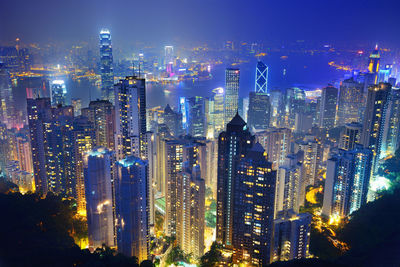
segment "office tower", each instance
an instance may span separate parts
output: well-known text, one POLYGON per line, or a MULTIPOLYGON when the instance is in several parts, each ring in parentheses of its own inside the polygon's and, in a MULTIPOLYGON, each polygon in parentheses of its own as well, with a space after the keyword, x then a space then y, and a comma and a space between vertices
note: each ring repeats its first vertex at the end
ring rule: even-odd
POLYGON ((296 259, 307 258, 309 255, 309 248, 310 238, 311 222, 312 216, 308 213, 302 213, 298 214, 291 210, 279 212, 276 220, 274 220, 274 232, 273 255, 273 261, 287 261, 296 259))
POLYGON ((6 125, 9 130, 14 126, 15 122, 15 113, 13 97, 10 77, 9 73, 6 68, 5 64, 0 62, 0 121, 6 125))
POLYGON ((223 131, 225 127, 224 120, 224 96, 225 92, 224 88, 220 87, 212 90, 213 95, 212 98, 212 104, 210 104, 210 111, 211 115, 210 117, 212 128, 212 137, 215 137, 219 135, 219 133, 223 131))
POLYGON ((372 52, 369 57, 368 70, 369 74, 373 75, 372 76, 372 80, 370 82, 373 84, 377 84, 378 80, 378 76, 380 64, 380 55, 378 47, 378 45, 376 45, 374 50, 372 52))
POLYGON ((48 121, 51 117, 51 104, 49 98, 40 98, 36 99, 27 99, 27 107, 28 121, 30 133, 30 138, 32 150, 32 160, 34 173, 36 192, 44 194, 47 194, 48 190, 47 178, 46 171, 46 163, 44 141, 44 122, 48 121))
POLYGON ((290 152, 290 145, 292 141, 292 133, 290 129, 284 128, 271 128, 261 132, 257 132, 255 135, 257 140, 265 149, 268 156, 268 160, 273 164, 273 169, 278 169, 279 166, 285 162, 286 157, 290 152))
POLYGON ((97 147, 87 152, 84 158, 85 164, 84 179, 84 183, 86 199, 86 203, 88 230, 89 248, 93 250, 100 247, 104 244, 110 247, 114 247, 114 228, 113 205, 113 193, 112 189, 114 153, 103 147, 97 147))
POLYGON ((117 153, 117 158, 121 159, 129 155, 135 155, 140 157, 144 148, 141 140, 143 135, 146 133, 146 104, 145 79, 139 78, 133 76, 129 76, 124 79, 119 81, 115 86, 115 91, 116 95, 115 100, 116 138, 115 149, 117 153))
POLYGON ((114 105, 114 79, 113 64, 113 60, 111 40, 111 35, 109 29, 102 29, 100 32, 100 72, 101 76, 102 96, 102 100, 109 100, 114 105))
POLYGON ((81 98, 72 98, 71 101, 71 105, 73 106, 74 112, 74 116, 76 117, 81 115, 82 103, 81 98))
POLYGON ((362 126, 360 123, 352 122, 353 123, 346 124, 340 135, 339 148, 345 150, 351 150, 354 148, 355 144, 360 142, 360 140, 362 132, 362 126))
POLYGON ((147 107, 146 114, 146 119, 147 123, 146 125, 147 131, 149 131, 156 132, 157 130, 158 124, 162 124, 164 123, 164 119, 163 117, 164 113, 164 109, 161 108, 161 106, 156 106, 158 107, 148 108, 147 107))
POLYGON ((232 228, 232 242, 234 253, 233 258, 233 262, 238 263, 243 261, 248 262, 256 266, 265 266, 271 262, 271 246, 273 234, 274 205, 275 197, 276 171, 272 170, 272 163, 268 162, 264 153, 263 147, 257 142, 242 158, 238 159, 236 171, 234 172, 233 189, 233 212, 232 217, 233 221, 232 228))
POLYGON ((163 118, 164 120, 164 124, 168 127, 170 134, 176 137, 179 137, 183 132, 182 124, 183 122, 182 113, 180 113, 173 111, 169 105, 168 103, 166 107, 164 110, 163 118))
POLYGON ((258 62, 256 67, 255 86, 255 93, 258 93, 265 94, 269 93, 268 88, 268 68, 263 62, 259 61, 258 62))
POLYGON ((231 120, 235 115, 238 110, 238 101, 239 83, 240 71, 239 69, 227 68, 225 71, 225 87, 224 110, 224 121, 227 122, 231 121, 231 120))
MULTIPOLYGON (((375 171, 377 162, 380 156, 382 145, 383 136, 385 125, 387 110, 390 94, 391 89, 391 85, 386 83, 383 83, 369 87, 368 92, 367 99, 367 103, 364 116, 363 127, 363 131, 360 143, 366 148, 372 149, 373 154, 373 171, 375 171)), ((372 181, 375 179, 372 177, 372 181)))
POLYGON ((338 119, 337 121, 337 125, 340 126, 353 122, 361 122, 362 111, 364 107, 364 85, 354 80, 354 78, 344 80, 345 81, 341 82, 338 103, 338 110, 337 115, 338 119))
POLYGON ((93 125, 95 132, 95 142, 94 142, 96 146, 102 146, 107 148, 111 150, 115 150, 115 139, 114 135, 115 129, 115 112, 114 107, 110 101, 106 100, 97 100, 89 102, 89 107, 82 109, 82 115, 88 118, 93 125))
POLYGON ((264 93, 260 93, 250 92, 249 97, 248 121, 248 127, 253 131, 261 131, 265 130, 269 127, 270 121, 270 117, 271 107, 268 95, 264 93))
POLYGON ((84 157, 86 153, 90 151, 94 147, 95 137, 95 131, 92 124, 87 117, 80 116, 74 118, 73 123, 73 128, 72 132, 73 140, 73 160, 75 164, 72 174, 74 178, 74 184, 75 190, 74 197, 77 203, 77 210, 78 214, 84 215, 86 212, 86 200, 85 196, 84 173, 84 157))
POLYGON ((289 154, 286 158, 285 163, 281 165, 277 171, 276 198, 275 213, 284 210, 294 210, 295 212, 299 212, 299 207, 303 204, 304 192, 305 188, 303 178, 303 166, 302 162, 303 158, 303 153, 299 153, 295 154, 289 154))
POLYGON ((381 153, 382 157, 393 156, 399 147, 400 143, 400 129, 399 131, 400 125, 400 89, 396 88, 392 88, 390 99, 388 105, 386 119, 384 125, 383 137, 382 146, 382 151, 381 153))
POLYGON ((60 105, 64 106, 68 103, 67 102, 66 96, 67 92, 65 84, 66 83, 62 80, 53 80, 51 84, 51 104, 52 106, 56 106, 60 105))
POLYGON ((167 72, 169 74, 173 72, 174 54, 174 47, 172 46, 165 46, 164 48, 164 52, 165 68, 167 72))
POLYGON ((115 192, 116 224, 117 242, 118 252, 128 256, 136 256, 140 262, 149 258, 149 239, 148 216, 148 163, 134 156, 129 156, 116 163, 115 192))
POLYGON ((360 208, 364 204, 366 203, 369 183, 370 179, 373 155, 371 150, 363 147, 362 145, 356 144, 353 150, 348 151, 344 150, 338 150, 340 152, 327 161, 327 168, 322 214, 327 217, 336 218, 341 218, 349 215, 360 208))
POLYGON ((303 164, 305 172, 304 175, 304 179, 305 187, 317 184, 318 173, 322 157, 322 150, 321 143, 318 139, 314 138, 310 138, 295 143, 295 153, 302 151, 304 152, 304 157, 303 164))
POLYGON ((235 194, 234 183, 236 180, 236 172, 237 160, 241 157, 245 155, 247 151, 252 147, 255 138, 251 134, 247 128, 246 124, 240 116, 236 113, 235 117, 227 124, 226 131, 220 133, 218 140, 218 166, 217 199, 217 241, 226 246, 232 246, 233 230, 233 219, 234 209, 238 209, 234 205, 235 194))
POLYGON ((188 125, 187 133, 192 136, 195 137, 205 137, 206 121, 205 113, 206 109, 206 99, 202 97, 198 96, 194 97, 191 97, 186 99, 187 103, 188 125))
POLYGON ((377 83, 386 82, 388 83, 389 81, 389 77, 390 77, 392 73, 393 65, 391 64, 386 64, 384 68, 381 68, 379 69, 377 83))
POLYGON ((178 178, 180 186, 178 190, 179 203, 181 204, 177 213, 180 221, 180 229, 177 229, 177 239, 178 243, 184 252, 189 254, 190 253, 196 257, 201 257, 204 253, 204 238, 205 216, 205 181, 201 176, 200 165, 195 165, 191 170, 189 165, 183 171, 178 174, 178 178))
POLYGON ((336 110, 338 92, 338 89, 332 86, 329 86, 322 89, 322 92, 320 106, 320 127, 328 129, 335 128, 336 110))
POLYGON ((295 124, 295 114, 298 113, 303 113, 305 109, 306 104, 305 99, 305 91, 302 89, 295 87, 293 88, 289 88, 286 90, 285 107, 285 124, 291 129, 293 129, 295 124))

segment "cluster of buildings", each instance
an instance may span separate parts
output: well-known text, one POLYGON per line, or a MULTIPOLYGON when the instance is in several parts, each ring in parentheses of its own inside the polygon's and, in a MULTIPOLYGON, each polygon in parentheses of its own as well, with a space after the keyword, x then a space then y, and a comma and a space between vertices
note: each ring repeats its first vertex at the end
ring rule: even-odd
MULTIPOLYGON (((240 69, 228 67, 225 72, 225 87, 212 90, 212 97, 180 97, 176 107, 146 108, 146 80, 139 76, 129 76, 114 83, 111 37, 109 30, 101 30, 100 35, 100 67, 102 99, 93 101, 84 109, 78 99, 68 100, 64 81, 56 80, 50 84, 50 98, 34 94, 27 97, 27 127, 16 129, 13 125, 13 102, 11 98, 11 82, 6 68, 0 68, 1 104, 0 123, 0 168, 5 175, 20 187, 22 192, 35 191, 44 195, 50 192, 76 200, 78 213, 88 219, 89 248, 94 249, 105 244, 128 256, 136 256, 140 261, 150 258, 150 237, 156 235, 154 228, 156 210, 164 216, 164 235, 176 237, 176 243, 186 253, 201 257, 205 252, 205 232, 206 188, 210 188, 216 203, 216 240, 232 255, 231 262, 261 266, 277 261, 309 257, 311 214, 300 213, 308 188, 324 185, 322 216, 339 219, 350 215, 375 196, 370 185, 378 180, 377 173, 380 160, 395 153, 399 146, 400 91, 394 79, 379 70, 380 57, 378 47, 371 54, 367 72, 359 72, 340 83, 340 88, 330 85, 322 89, 320 97, 310 102, 302 88, 290 88, 283 90, 271 89, 268 85, 268 67, 259 60, 256 66, 255 88, 246 99, 239 98, 240 69), (340 136, 335 137, 331 129, 341 128, 340 136), (166 205, 156 205, 163 200, 166 205)), ((173 73, 173 47, 165 47, 165 70, 173 73)))

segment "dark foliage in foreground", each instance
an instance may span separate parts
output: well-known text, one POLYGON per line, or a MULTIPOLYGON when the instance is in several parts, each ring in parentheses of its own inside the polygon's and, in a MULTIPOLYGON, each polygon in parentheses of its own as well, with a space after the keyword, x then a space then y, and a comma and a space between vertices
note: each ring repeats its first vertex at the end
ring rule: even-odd
MULTIPOLYGON (((50 194, 44 199, 35 194, 22 195, 18 193, 11 194, 0 194, 0 208, 2 215, 0 221, 0 266, 100 266, 139 266, 136 258, 129 258, 115 252, 109 248, 105 247, 92 253, 87 250, 81 250, 74 242, 72 235, 75 231, 74 212, 69 201, 63 201, 58 197, 50 194)), ((144 262, 142 266, 150 266, 148 263, 144 262)))

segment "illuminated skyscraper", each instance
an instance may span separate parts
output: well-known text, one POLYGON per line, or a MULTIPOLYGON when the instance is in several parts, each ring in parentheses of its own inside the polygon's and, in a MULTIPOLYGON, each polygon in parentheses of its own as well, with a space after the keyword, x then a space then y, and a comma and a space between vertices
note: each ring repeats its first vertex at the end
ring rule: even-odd
POLYGON ((239 83, 240 71, 239 69, 227 68, 225 71, 225 88, 224 111, 224 120, 225 122, 229 122, 235 115, 238 110, 238 101, 239 83))
POLYGON ((84 187, 84 155, 94 147, 95 137, 95 131, 91 122, 85 117, 80 116, 74 118, 73 123, 73 160, 76 166, 73 166, 72 175, 74 178, 74 184, 75 188, 74 192, 74 197, 77 203, 77 212, 80 214, 85 214, 86 210, 85 185, 84 187))
MULTIPOLYGON (((390 96, 391 89, 391 85, 387 83, 383 83, 369 87, 368 92, 366 109, 365 109, 363 125, 363 131, 360 143, 366 148, 372 149, 373 154, 373 172, 375 172, 377 163, 381 154, 382 144, 387 112, 390 96)), ((371 180, 374 181, 374 175, 371 180)))
POLYGON ((327 161, 327 169, 322 212, 326 217, 339 218, 347 216, 360 208, 367 200, 367 196, 372 164, 372 153, 370 149, 365 149, 362 145, 356 144, 353 150, 349 151, 342 150, 327 161))
POLYGON ((256 69, 255 86, 255 93, 267 94, 268 93, 268 68, 263 62, 259 61, 258 61, 256 69))
POLYGON ((124 79, 119 81, 115 86, 115 91, 116 95, 115 102, 116 138, 115 147, 116 145, 117 158, 120 159, 130 155, 141 157, 144 148, 141 141, 142 137, 146 132, 146 96, 145 79, 134 77, 136 76, 129 76, 124 79))
POLYGON ((0 62, 0 120, 1 122, 6 124, 9 129, 13 127, 15 122, 15 112, 12 91, 10 76, 4 64, 0 62))
POLYGON ((234 172, 233 189, 233 212, 232 217, 233 221, 232 228, 232 243, 234 252, 233 259, 234 263, 238 263, 243 261, 248 262, 256 266, 263 266, 268 265, 271 261, 271 246, 273 234, 273 226, 275 195, 276 171, 272 170, 272 164, 266 160, 263 147, 259 143, 255 143, 252 148, 248 150, 244 156, 238 160, 236 168, 234 172))
POLYGON ((234 213, 237 208, 234 203, 235 196, 236 169, 238 159, 245 155, 248 150, 252 147, 255 139, 247 128, 247 126, 243 119, 237 114, 233 118, 227 125, 227 130, 219 134, 218 143, 218 171, 217 194, 217 241, 226 246, 232 246, 233 232, 233 219, 234 213))
POLYGON ((72 98, 71 101, 71 105, 73 106, 74 112, 74 116, 76 117, 81 115, 82 103, 82 102, 81 98, 72 98))
POLYGON ((99 36, 100 38, 100 70, 102 86, 102 100, 108 100, 114 104, 114 79, 113 64, 113 60, 111 40, 111 35, 109 29, 102 29, 99 36))
POLYGON ((179 218, 180 224, 179 222, 180 227, 177 231, 177 235, 178 243, 185 253, 190 253, 197 257, 201 257, 204 253, 204 247, 205 207, 205 181, 201 178, 200 165, 195 165, 191 170, 188 168, 178 174, 178 178, 180 187, 178 190, 179 201, 181 204, 177 213, 179 218))
POLYGON ((393 156, 400 145, 400 88, 392 88, 390 99, 388 105, 386 119, 384 126, 383 138, 382 145, 382 151, 381 153, 382 157, 393 156))
POLYGON ((249 97, 248 121, 248 126, 250 130, 255 131, 261 131, 266 130, 269 126, 270 122, 271 108, 269 97, 266 93, 260 93, 250 92, 249 97))
POLYGON ((360 122, 363 109, 364 100, 364 85, 356 81, 352 78, 345 80, 341 83, 340 88, 338 103, 338 116, 337 125, 340 126, 353 122, 360 122))
POLYGON ((114 142, 115 144, 115 139, 114 135, 115 129, 115 113, 114 106, 107 100, 99 100, 95 101, 91 101, 88 108, 82 109, 82 115, 87 117, 93 125, 95 132, 95 142, 96 146, 102 146, 107 148, 111 150, 115 150, 114 142))
POLYGON ((373 78, 371 82, 374 84, 377 84, 378 80, 378 76, 380 64, 380 55, 378 47, 378 45, 376 45, 374 50, 372 52, 369 57, 368 69, 369 73, 373 75, 373 78))
POLYGON ((165 66, 167 73, 172 73, 173 71, 173 67, 174 59, 173 54, 174 56, 174 47, 172 46, 165 46, 164 49, 164 54, 165 66))
POLYGON ((213 96, 211 100, 210 101, 210 106, 209 123, 208 123, 210 127, 208 130, 207 136, 211 136, 211 132, 212 133, 212 137, 214 137, 218 136, 220 132, 224 130, 225 126, 224 121, 224 89, 221 87, 212 90, 213 94, 213 96))
POLYGON ((194 97, 191 97, 186 99, 187 105, 186 104, 187 110, 187 127, 188 125, 187 133, 192 136, 195 137, 203 137, 205 136, 206 124, 206 118, 205 114, 206 108, 206 102, 207 102, 205 98, 198 96, 194 97))
POLYGON ((277 219, 274 222, 274 228, 273 261, 286 261, 296 259, 307 258, 309 255, 309 251, 310 235, 312 214, 306 213, 298 214, 290 210, 278 213, 277 219))
POLYGON ((305 186, 303 180, 303 164, 301 163, 303 154, 299 153, 297 154, 291 154, 287 156, 285 163, 281 165, 277 171, 276 196, 275 202, 276 204, 275 208, 275 212, 286 210, 293 210, 298 213, 300 207, 303 202, 304 192, 305 186))
POLYGON ((334 128, 335 126, 336 114, 336 109, 338 93, 338 89, 332 86, 329 86, 322 89, 321 101, 320 106, 320 127, 328 129, 334 128))
POLYGON ((149 258, 149 250, 148 203, 148 166, 147 161, 143 161, 135 156, 129 156, 116 163, 115 192, 115 198, 116 218, 117 222, 116 227, 118 252, 128 256, 136 256, 140 262, 149 258))
POLYGON ((304 156, 303 165, 305 170, 304 175, 305 175, 303 180, 306 188, 309 185, 315 185, 317 181, 318 175, 318 170, 319 170, 322 157, 322 149, 321 144, 319 140, 315 138, 311 138, 295 143, 295 153, 302 151, 304 152, 304 156))
POLYGON ((100 247, 104 244, 111 247, 114 247, 114 229, 113 206, 113 193, 112 189, 113 173, 112 168, 114 160, 114 153, 103 147, 97 147, 85 154, 85 170, 84 178, 86 201, 87 218, 88 226, 89 248, 94 249, 100 247))
POLYGON ((276 169, 281 165, 285 163, 286 157, 290 151, 290 145, 292 141, 292 133, 290 129, 284 128, 271 128, 261 132, 257 132, 255 135, 257 140, 265 149, 268 156, 268 160, 273 164, 273 168, 276 169))
POLYGON ((44 122, 50 120, 51 116, 51 104, 49 98, 39 98, 37 99, 27 99, 27 109, 28 119, 30 134, 30 138, 32 150, 32 157, 33 167, 35 182, 36 192, 40 193, 47 194, 48 190, 47 178, 46 171, 46 163, 44 141, 44 122))
POLYGON ((353 123, 346 124, 344 129, 342 130, 339 143, 339 148, 345 150, 351 150, 354 148, 355 144, 360 142, 362 130, 362 124, 358 123, 353 122, 353 123))
POLYGON ((305 91, 302 89, 295 87, 293 88, 289 88, 286 90, 285 107, 285 122, 287 126, 291 129, 293 129, 295 125, 295 121, 296 113, 304 113, 305 107, 306 107, 305 96, 305 91))
POLYGON ((60 105, 64 106, 67 104, 66 93, 67 95, 67 90, 65 84, 66 83, 62 80, 53 80, 51 84, 51 105, 54 106, 60 105))

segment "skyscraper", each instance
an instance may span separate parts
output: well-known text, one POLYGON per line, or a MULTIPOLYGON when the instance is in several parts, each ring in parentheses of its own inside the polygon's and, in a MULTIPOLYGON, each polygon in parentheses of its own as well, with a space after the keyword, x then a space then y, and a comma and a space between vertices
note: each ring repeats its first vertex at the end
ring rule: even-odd
POLYGON ((102 91, 102 100, 108 100, 114 104, 114 81, 113 64, 113 60, 111 40, 111 35, 109 29, 102 29, 99 36, 100 38, 100 67, 102 91))
POLYGON ((164 47, 164 53, 165 67, 168 74, 169 72, 169 74, 173 72, 173 68, 174 58, 173 56, 174 52, 174 47, 169 45, 164 47))
POLYGON ((269 127, 270 121, 271 111, 271 107, 269 97, 266 93, 260 93, 250 92, 249 97, 248 121, 248 127, 253 131, 261 131, 265 130, 269 127))
POLYGON ((129 156, 116 163, 115 194, 116 223, 117 243, 118 251, 127 256, 136 256, 140 262, 149 258, 149 245, 148 208, 148 166, 147 161, 143 161, 135 156, 129 156))
POLYGON ((257 140, 265 149, 268 156, 268 160, 273 163, 273 168, 276 169, 285 162, 286 158, 290 151, 290 145, 292 141, 292 133, 290 129, 284 128, 271 128, 265 131, 257 132, 255 135, 257 140))
POLYGON ((9 129, 15 126, 16 121, 15 120, 16 111, 14 108, 14 104, 10 77, 9 73, 4 64, 0 62, 0 121, 6 124, 9 129))
POLYGON ((233 223, 234 206, 235 192, 234 188, 236 179, 236 168, 238 159, 243 156, 252 146, 254 142, 254 138, 249 131, 246 124, 240 116, 237 113, 227 125, 227 130, 219 134, 218 143, 218 171, 217 194, 217 241, 226 246, 232 246, 233 230, 233 223))
POLYGON ((218 136, 220 132, 224 130, 225 126, 224 121, 224 95, 225 91, 224 88, 220 87, 212 90, 213 94, 212 100, 211 98, 210 101, 210 111, 208 125, 209 123, 210 128, 208 132, 207 135, 208 136, 212 135, 214 137, 218 136))
POLYGON ((347 150, 351 150, 354 148, 355 144, 360 142, 362 131, 362 125, 359 123, 354 122, 352 123, 346 124, 344 129, 342 131, 340 136, 339 147, 341 149, 347 150))
POLYGON ((319 170, 322 157, 322 151, 321 142, 317 138, 311 137, 313 138, 307 138, 304 140, 295 143, 295 153, 302 151, 304 152, 304 157, 303 164, 305 172, 304 173, 304 178, 305 188, 309 185, 315 185, 317 181, 318 175, 318 170, 319 170))
POLYGON ((113 171, 114 153, 103 147, 97 147, 85 154, 84 189, 85 187, 87 218, 88 226, 89 248, 94 249, 104 246, 102 244, 112 247, 114 246, 114 228, 113 205, 113 190, 112 192, 113 171))
POLYGON ((224 111, 224 120, 225 122, 229 122, 235 115, 238 109, 238 99, 239 85, 240 69, 228 68, 225 71, 225 88, 224 111))
POLYGON ((65 84, 66 83, 62 80, 53 80, 51 84, 51 104, 52 106, 56 106, 60 105, 64 106, 68 103, 67 102, 66 96, 67 92, 65 84))
POLYGON ((320 110, 320 127, 328 129, 334 128, 335 126, 336 114, 336 109, 338 92, 337 88, 336 88, 332 86, 328 86, 328 87, 323 88, 321 97, 320 110))
POLYGON ((95 142, 96 146, 102 146, 107 148, 111 150, 115 150, 115 139, 114 135, 115 129, 115 112, 114 107, 110 101, 106 100, 98 100, 89 102, 89 107, 82 109, 82 115, 86 116, 93 125, 95 132, 95 142))
POLYGON ((273 251, 274 261, 286 261, 296 259, 307 258, 309 255, 309 248, 311 224, 312 215, 308 213, 297 214, 291 210, 279 212, 277 218, 274 222, 274 244, 273 251))
POLYGON ((32 158, 34 174, 35 182, 36 192, 44 194, 47 194, 48 188, 46 170, 46 163, 44 141, 44 122, 48 121, 51 117, 51 107, 50 98, 40 98, 36 99, 27 99, 27 107, 28 121, 30 134, 30 138, 32 150, 32 158))
POLYGON ((272 170, 272 164, 266 160, 263 147, 259 143, 255 143, 252 148, 247 151, 244 157, 238 159, 233 182, 233 212, 232 217, 233 221, 232 228, 232 243, 234 252, 233 261, 237 263, 244 261, 252 264, 256 266, 265 266, 271 262, 271 246, 273 234, 273 226, 275 195, 276 171, 272 170))
POLYGON ((344 80, 341 84, 340 89, 338 103, 338 116, 337 125, 340 126, 353 122, 361 122, 361 118, 363 107, 364 101, 364 85, 356 81, 352 78, 344 80))
POLYGON ((353 150, 349 151, 343 150, 338 150, 340 152, 327 161, 327 169, 322 212, 326 217, 337 218, 344 217, 359 209, 362 205, 366 203, 369 183, 370 179, 372 163, 372 153, 370 149, 366 149, 362 145, 356 144, 353 150))
POLYGON ((85 154, 93 148, 95 143, 95 131, 91 122, 85 117, 80 116, 74 118, 73 123, 73 160, 76 166, 73 166, 72 175, 74 178, 74 185, 75 189, 74 197, 77 203, 77 210, 78 214, 86 214, 86 200, 85 196, 84 173, 84 160, 85 154))
MULTIPOLYGON (((387 110, 389 102, 390 97, 391 85, 387 83, 381 83, 381 84, 370 86, 368 90, 367 103, 364 115, 363 127, 363 131, 360 143, 366 148, 372 149, 373 155, 373 173, 375 170, 376 164, 379 159, 382 147, 383 135, 385 126, 387 110)), ((371 179, 374 180, 374 177, 371 179)))
POLYGON ((180 229, 177 229, 177 235, 178 243, 185 253, 191 253, 196 257, 201 257, 204 253, 204 238, 205 216, 205 181, 201 176, 200 165, 196 165, 190 170, 190 166, 178 174, 179 183, 181 187, 178 190, 179 201, 181 204, 180 209, 177 213, 180 221, 180 229))
POLYGON ((386 120, 384 126, 383 138, 382 145, 382 151, 381 153, 382 157, 393 156, 400 145, 400 88, 392 88, 389 102, 387 110, 386 120))
POLYGON ((306 107, 305 96, 305 91, 302 89, 295 87, 293 88, 289 88, 286 90, 285 107, 285 124, 291 129, 293 129, 295 125, 295 117, 296 113, 304 113, 305 107, 306 107))
POLYGON ((374 84, 377 84, 378 80, 378 76, 380 64, 380 55, 378 47, 378 45, 376 45, 374 50, 372 52, 369 57, 368 70, 369 74, 372 74, 373 79, 370 81, 374 84))
POLYGON ((268 68, 263 62, 259 61, 258 61, 256 69, 255 84, 255 93, 267 94, 268 93, 268 68))
POLYGON ((130 155, 134 155, 140 157, 144 148, 141 140, 143 135, 146 133, 146 98, 145 79, 134 77, 136 76, 129 76, 124 79, 119 81, 115 86, 115 91, 116 95, 115 100, 116 140, 115 147, 116 145, 117 158, 120 159, 130 155))

